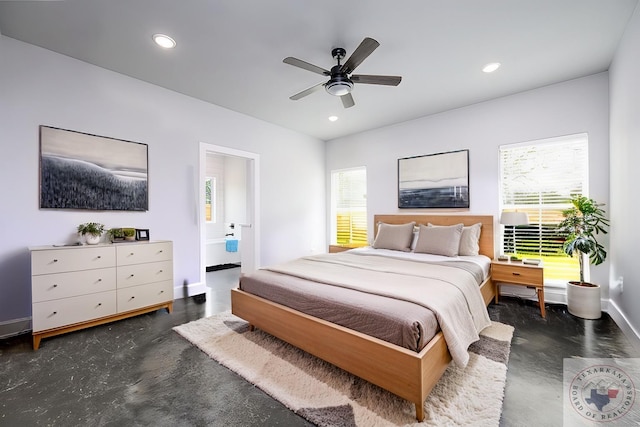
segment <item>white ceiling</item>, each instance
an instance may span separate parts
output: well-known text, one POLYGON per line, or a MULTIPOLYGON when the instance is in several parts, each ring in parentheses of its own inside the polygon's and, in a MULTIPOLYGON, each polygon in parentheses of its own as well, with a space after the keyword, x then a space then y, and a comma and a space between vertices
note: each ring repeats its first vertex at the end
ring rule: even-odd
POLYGON ((325 140, 351 134, 606 70, 638 0, 421 0, 387 1, 215 0, 66 0, 62 1, 0 1, 0 30, 3 35, 39 46, 325 140), (282 63, 289 55, 328 69, 335 63, 330 53, 333 47, 345 47, 349 56, 365 36, 378 40, 379 48, 356 69, 356 74, 400 75, 404 78, 398 87, 357 84, 353 92, 356 106, 345 110, 340 100, 321 90, 295 102, 288 97, 323 80, 323 76, 282 63), (154 45, 150 36, 159 32, 172 36, 179 43, 174 50, 163 50, 154 45), (496 61, 503 64, 493 75, 481 72, 482 65, 496 61), (332 123, 326 118, 336 114, 340 119, 332 123))

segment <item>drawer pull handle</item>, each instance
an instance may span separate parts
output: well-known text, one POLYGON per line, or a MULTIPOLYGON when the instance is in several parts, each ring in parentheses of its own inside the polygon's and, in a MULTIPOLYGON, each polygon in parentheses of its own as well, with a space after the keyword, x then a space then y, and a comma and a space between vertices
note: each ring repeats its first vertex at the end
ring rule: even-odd
POLYGON ((159 253, 163 253, 163 250, 160 250, 159 253))
POLYGON ((100 278, 99 277, 98 282, 101 282, 103 280, 100 278))
POLYGON ((514 272, 511 273, 515 276, 520 276, 520 273, 514 272))
POLYGON ((163 271, 164 270, 159 270, 159 273, 162 273, 163 271))
POLYGON ((54 283, 53 288, 55 288, 59 285, 55 284, 54 283))
POLYGON ((51 314, 54 315, 58 314, 57 313, 57 311, 55 311, 51 314))
POLYGON ((134 277, 134 274, 130 274, 130 277, 134 277))
POLYGON ((97 256, 98 259, 101 259, 101 256, 97 256))
POLYGON ((58 262, 58 259, 54 259, 53 261, 54 263, 58 262))
POLYGON ((98 306, 102 306, 102 303, 98 303, 98 306))
POLYGON ((130 300, 131 299, 135 299, 135 296, 131 296, 130 300))

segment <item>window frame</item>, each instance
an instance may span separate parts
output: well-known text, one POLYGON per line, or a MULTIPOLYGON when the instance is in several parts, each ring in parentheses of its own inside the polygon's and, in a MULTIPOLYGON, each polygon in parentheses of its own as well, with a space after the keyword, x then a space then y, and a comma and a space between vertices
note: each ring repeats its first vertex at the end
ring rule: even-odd
MULTIPOLYGON (((499 173, 499 212, 508 211, 526 211, 529 215, 529 226, 508 226, 500 227, 500 252, 506 249, 506 243, 512 239, 514 233, 518 240, 516 250, 520 258, 540 258, 546 261, 545 283, 565 287, 568 280, 574 280, 579 274, 577 258, 569 259, 562 251, 561 242, 553 243, 554 236, 552 227, 562 220, 561 211, 571 207, 570 198, 576 193, 569 190, 570 184, 579 181, 580 193, 588 197, 589 191, 589 148, 588 133, 580 133, 565 136, 501 145, 498 151, 499 173), (538 203, 516 203, 517 191, 512 191, 509 197, 505 195, 505 150, 516 150, 534 147, 546 148, 553 145, 558 146, 558 150, 580 151, 579 168, 555 165, 551 162, 551 166, 556 166, 545 176, 547 180, 555 176, 552 171, 561 172, 561 177, 570 172, 572 177, 576 177, 576 168, 581 177, 560 182, 568 187, 563 190, 560 185, 544 192, 542 188, 548 188, 544 182, 537 185, 537 189, 529 194, 520 193, 526 201, 530 195, 537 195, 538 203), (538 254, 533 256, 531 240, 538 240, 538 254), (529 242, 529 249, 527 250, 527 238, 529 242), (557 255, 551 255, 555 249, 557 255), (570 170, 565 174, 564 169, 570 170), (559 147, 560 143, 566 147, 559 147)), ((584 273, 588 275, 588 268, 584 273)))
POLYGON ((330 174, 331 183, 330 200, 330 233, 330 245, 364 246, 368 245, 367 194, 367 181, 366 166, 356 167, 332 170, 330 174), (364 186, 363 206, 352 206, 348 208, 338 208, 339 178, 340 174, 361 171, 364 175, 362 183, 364 186), (338 234, 339 230, 338 221, 338 212, 342 209, 348 209, 350 213, 358 212, 356 221, 361 223, 359 227, 353 227, 354 218, 350 217, 350 224, 349 237, 348 242, 340 241, 338 234), (363 238, 354 238, 354 234, 362 236, 364 234, 363 238))

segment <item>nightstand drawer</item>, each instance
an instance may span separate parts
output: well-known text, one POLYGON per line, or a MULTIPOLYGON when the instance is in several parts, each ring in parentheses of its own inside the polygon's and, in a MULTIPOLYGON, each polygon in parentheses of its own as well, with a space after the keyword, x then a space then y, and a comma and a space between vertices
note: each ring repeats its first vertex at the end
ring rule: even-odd
POLYGON ((493 263, 492 268, 492 280, 497 282, 514 283, 543 286, 543 268, 534 268, 526 266, 519 266, 512 264, 506 264, 502 265, 493 263))

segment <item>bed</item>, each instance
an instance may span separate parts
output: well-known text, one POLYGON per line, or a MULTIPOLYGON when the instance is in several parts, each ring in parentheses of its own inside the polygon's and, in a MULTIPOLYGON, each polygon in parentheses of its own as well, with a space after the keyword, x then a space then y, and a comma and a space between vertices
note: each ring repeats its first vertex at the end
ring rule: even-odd
MULTIPOLYGON (((240 288, 232 290, 232 312, 250 323, 251 327, 256 327, 374 384, 414 403, 416 410, 416 418, 421 422, 424 418, 424 401, 452 360, 452 353, 460 359, 459 344, 447 337, 454 344, 450 351, 444 334, 452 328, 436 328, 431 338, 416 349, 407 348, 399 343, 393 343, 378 337, 373 333, 366 333, 315 316, 274 301, 242 289, 244 280, 247 289, 252 275, 241 278, 240 288)), ((478 241, 478 253, 491 259, 494 255, 493 217, 481 215, 375 215, 376 233, 379 224, 400 225, 414 222, 417 226, 430 224, 448 226, 462 223, 466 226, 481 224, 481 231, 478 241)), ((487 273, 479 285, 479 297, 486 315, 486 305, 495 297, 495 288, 487 273)), ((301 277, 295 277, 287 280, 298 281, 301 277)), ((275 274, 287 273, 276 269, 275 274)), ((350 259, 358 258, 353 254, 350 259)))

